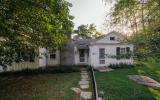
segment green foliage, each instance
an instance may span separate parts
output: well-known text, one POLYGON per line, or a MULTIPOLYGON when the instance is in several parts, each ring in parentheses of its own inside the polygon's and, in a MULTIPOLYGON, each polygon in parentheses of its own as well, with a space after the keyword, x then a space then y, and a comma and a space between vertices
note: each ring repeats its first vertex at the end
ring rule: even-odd
POLYGON ((26 69, 19 71, 12 71, 8 72, 0 73, 0 75, 28 75, 43 74, 49 74, 64 73, 69 73, 76 72, 80 72, 80 68, 84 68, 83 67, 82 65, 57 65, 55 66, 49 66, 45 68, 31 69, 26 69))
POLYGON ((5 58, 9 59, 11 63, 14 59, 15 50, 16 51, 27 51, 27 49, 37 49, 39 46, 44 47, 57 47, 64 43, 67 39, 67 35, 72 31, 73 25, 73 21, 72 23, 73 16, 69 15, 69 6, 71 6, 71 4, 70 3, 65 1, 66 0, 0 0, 0 52, 0 61, 3 65, 5 61, 7 65, 8 63, 5 58))
POLYGON ((160 18, 160 4, 159 0, 140 0, 142 1, 136 0, 115 0, 116 2, 114 6, 111 14, 111 18, 112 18, 111 22, 114 27, 117 26, 123 26, 128 29, 132 31, 132 34, 130 38, 129 36, 128 42, 133 43, 135 46, 135 53, 134 53, 137 58, 140 59, 148 57, 154 57, 160 58, 160 18))
POLYGON ((123 68, 132 68, 136 66, 132 64, 119 63, 121 64, 113 64, 109 65, 109 67, 114 69, 123 68))
POLYGON ((101 34, 101 33, 97 31, 96 26, 93 24, 87 25, 89 24, 85 25, 80 25, 77 30, 74 31, 74 33, 76 33, 74 38, 83 39, 85 39, 90 38, 88 39, 92 38, 95 38, 100 36, 101 34))
POLYGON ((106 57, 109 58, 115 58, 120 60, 121 59, 131 59, 129 58, 133 57, 133 53, 131 52, 129 53, 116 55, 105 54, 106 57))

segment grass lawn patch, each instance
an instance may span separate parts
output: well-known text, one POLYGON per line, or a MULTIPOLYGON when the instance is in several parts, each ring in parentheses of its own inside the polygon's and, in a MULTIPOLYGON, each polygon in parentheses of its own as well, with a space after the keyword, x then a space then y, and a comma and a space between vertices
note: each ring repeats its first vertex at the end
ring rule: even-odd
POLYGON ((160 64, 148 64, 144 67, 137 67, 131 68, 115 69, 114 71, 110 72, 103 73, 97 72, 96 73, 96 78, 99 92, 101 91, 105 92, 104 93, 103 97, 104 95, 105 100, 160 100, 160 91, 152 89, 152 88, 146 86, 140 85, 135 82, 131 80, 129 80, 128 75, 145 75, 154 79, 159 82, 160 82, 160 64))
POLYGON ((80 78, 80 76, 79 72, 74 72, 76 73, 68 73, 50 74, 42 74, 24 75, 6 75, 0 76, 0 100, 71 100, 74 94, 70 88, 77 85, 80 78))

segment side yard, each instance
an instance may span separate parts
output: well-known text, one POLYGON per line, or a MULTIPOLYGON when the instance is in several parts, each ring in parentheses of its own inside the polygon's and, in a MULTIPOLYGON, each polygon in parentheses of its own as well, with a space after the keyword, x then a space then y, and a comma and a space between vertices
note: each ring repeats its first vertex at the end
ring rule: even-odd
POLYGON ((40 74, 22 75, 0 75, 0 100, 72 100, 73 96, 74 96, 74 92, 72 92, 71 87, 75 86, 77 85, 79 80, 80 80, 80 73, 78 72, 75 72, 71 73, 59 73, 55 74, 47 73, 40 74))
POLYGON ((160 63, 145 63, 143 67, 142 66, 131 68, 122 68, 116 69, 113 71, 104 73, 96 72, 96 77, 98 88, 99 93, 103 91, 105 93, 102 95, 105 99, 106 100, 160 100, 160 91, 158 91, 146 86, 140 85, 135 82, 131 80, 129 80, 128 75, 145 75, 150 77, 154 79, 159 82, 160 82, 160 63))

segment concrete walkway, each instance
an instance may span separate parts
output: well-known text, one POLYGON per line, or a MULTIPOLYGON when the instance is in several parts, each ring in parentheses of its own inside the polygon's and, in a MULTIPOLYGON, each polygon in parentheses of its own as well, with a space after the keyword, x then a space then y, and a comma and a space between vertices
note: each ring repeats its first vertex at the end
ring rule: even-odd
POLYGON ((79 86, 80 88, 75 87, 71 88, 73 91, 80 95, 80 97, 86 100, 91 100, 92 98, 92 91, 89 91, 90 85, 90 78, 88 73, 86 69, 84 68, 82 68, 81 71, 80 76, 81 74, 81 80, 79 82, 79 86))

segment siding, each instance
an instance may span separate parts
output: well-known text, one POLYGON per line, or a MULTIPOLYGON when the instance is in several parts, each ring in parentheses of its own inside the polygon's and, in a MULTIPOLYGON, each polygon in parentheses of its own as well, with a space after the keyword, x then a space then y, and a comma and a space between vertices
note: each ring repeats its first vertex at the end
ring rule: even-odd
POLYGON ((113 58, 105 57, 105 64, 99 64, 99 48, 105 48, 105 54, 114 55, 116 55, 116 47, 122 47, 120 48, 130 47, 130 50, 133 51, 133 45, 129 45, 125 44, 127 45, 123 45, 117 44, 118 45, 114 44, 116 45, 96 45, 90 46, 90 65, 94 66, 92 67, 108 66, 111 64, 116 64, 123 63, 132 64, 133 62, 133 58, 127 59, 122 59, 118 60, 115 58, 113 58))

